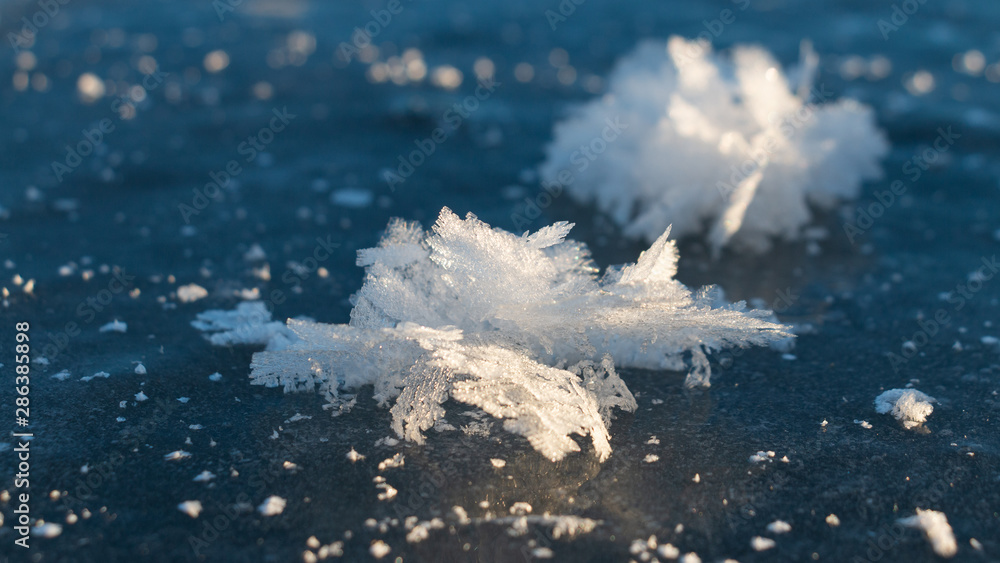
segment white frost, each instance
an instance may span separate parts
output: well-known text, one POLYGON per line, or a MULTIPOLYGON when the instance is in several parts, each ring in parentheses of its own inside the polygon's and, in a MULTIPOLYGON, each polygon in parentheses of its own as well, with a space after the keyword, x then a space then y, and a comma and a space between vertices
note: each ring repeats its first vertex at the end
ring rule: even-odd
MULTIPOLYGON (((677 252, 666 231, 632 266, 611 268, 600 278, 584 244, 564 239, 573 225, 563 222, 520 236, 493 228, 470 214, 463 220, 445 207, 429 234, 417 224, 393 220, 379 246, 359 251, 358 264, 366 267, 366 282, 354 297, 350 325, 331 325, 290 318, 286 330, 293 335, 276 345, 271 328, 256 342, 267 342, 267 350, 253 355, 251 382, 292 391, 320 391, 337 411, 350 405, 355 396, 340 394, 374 384, 376 401, 391 408, 393 428, 400 437, 422 444, 425 432, 444 419, 443 404, 448 398, 477 407, 504 422, 504 429, 526 437, 533 447, 554 462, 581 448, 570 435, 590 436, 597 456, 603 461, 611 454, 608 428, 615 409, 636 410, 636 401, 615 371, 615 364, 648 369, 688 370, 688 386, 708 386, 710 371, 706 353, 730 346, 764 345, 789 336, 787 328, 770 321, 770 313, 721 303, 710 290, 693 293, 675 279, 677 252)), ((215 330, 212 341, 221 345, 255 340, 230 336, 242 322, 234 318, 251 312, 204 312, 194 324, 215 330)), ((260 315, 257 326, 271 326, 269 315, 260 315)))
POLYGON ((619 224, 627 235, 653 241, 672 223, 677 236, 706 234, 714 251, 729 244, 755 252, 767 251, 774 236, 794 241, 811 219, 810 207, 832 209, 842 200, 856 197, 863 181, 881 177, 879 161, 889 150, 884 136, 875 127, 873 110, 853 100, 834 100, 823 87, 812 89, 819 57, 804 43, 802 63, 788 79, 768 51, 756 46, 737 46, 724 58, 698 42, 672 36, 668 42, 646 41, 618 64, 608 81, 607 94, 576 109, 567 119, 557 124, 539 175, 549 187, 569 170, 575 180, 562 188, 576 200, 593 203, 619 224))
POLYGON ((874 402, 876 411, 882 414, 890 413, 908 429, 914 428, 923 424, 934 409, 932 403, 938 402, 934 398, 914 389, 890 389, 876 397, 874 402))
POLYGON ((932 510, 922 510, 918 508, 915 516, 899 519, 900 523, 906 526, 921 529, 926 537, 930 542, 935 553, 942 557, 949 558, 954 556, 957 552, 957 543, 951 527, 944 513, 932 510))
POLYGON ((202 503, 197 500, 188 500, 190 501, 185 501, 179 504, 177 508, 192 518, 196 518, 199 516, 203 509, 202 503))

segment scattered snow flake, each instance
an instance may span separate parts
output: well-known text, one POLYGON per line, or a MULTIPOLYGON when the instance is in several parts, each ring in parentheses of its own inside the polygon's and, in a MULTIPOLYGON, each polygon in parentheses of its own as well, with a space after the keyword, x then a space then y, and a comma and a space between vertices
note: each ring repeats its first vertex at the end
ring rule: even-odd
POLYGON ((773 548, 776 546, 776 542, 773 539, 759 536, 756 536, 751 539, 751 547, 756 551, 765 551, 773 548))
POLYGON ((49 539, 57 537, 61 534, 63 529, 61 525, 57 523, 46 522, 39 520, 31 529, 31 535, 37 537, 49 539))
POLYGON ((64 369, 57 373, 50 377, 59 381, 64 381, 71 377, 71 373, 67 370, 64 369))
POLYGON ((88 382, 94 379, 99 378, 109 378, 110 374, 108 372, 100 371, 95 373, 91 376, 84 376, 80 378, 81 381, 88 382))
POLYGON ((191 303, 208 296, 208 291, 204 288, 196 284, 192 283, 177 288, 177 297, 180 302, 185 303, 191 303))
POLYGON ((217 382, 222 380, 222 374, 218 372, 216 372, 208 376, 208 379, 213 382, 217 382))
POLYGON ((679 563, 702 563, 701 558, 694 552, 690 552, 680 557, 679 563))
POLYGON ((735 46, 730 56, 719 56, 698 38, 690 41, 675 36, 666 41, 645 41, 618 63, 608 80, 607 93, 583 105, 554 127, 553 137, 539 171, 543 182, 562 184, 561 175, 575 168, 580 148, 604 130, 606 147, 601 157, 588 162, 590 170, 565 186, 566 193, 579 202, 595 204, 623 229, 626 236, 654 240, 671 223, 679 236, 704 235, 717 255, 723 245, 758 253, 768 250, 775 238, 796 239, 811 220, 810 208, 834 210, 842 200, 857 197, 863 182, 881 177, 880 161, 889 148, 884 134, 877 129, 873 109, 853 100, 825 100, 819 104, 809 101, 819 58, 810 48, 802 47, 803 64, 787 77, 776 60, 760 46, 735 46), (808 111, 810 119, 794 118, 808 111))
POLYGON ((243 259, 248 262, 253 262, 262 261, 267 258, 266 254, 262 247, 259 244, 255 243, 243 254, 243 259))
POLYGON ((978 551, 982 551, 983 547, 982 543, 975 538, 970 538, 969 542, 971 547, 978 551))
POLYGON ((347 187, 335 191, 331 194, 330 199, 331 203, 338 206, 357 209, 369 207, 374 200, 374 193, 370 190, 359 188, 347 187))
POLYGON ((899 519, 900 523, 906 526, 921 529, 926 537, 930 542, 935 553, 940 556, 946 558, 953 557, 957 552, 957 543, 952 529, 944 513, 933 510, 922 510, 918 508, 915 516, 899 519))
POLYGON ((149 399, 149 398, 142 390, 134 395, 135 400, 139 402, 143 402, 149 399))
POLYGON ((665 559, 672 560, 677 559, 680 555, 679 549, 670 543, 660 545, 657 549, 659 556, 665 559))
POLYGON ((374 558, 379 559, 383 558, 391 552, 390 546, 381 540, 374 540, 371 544, 369 550, 370 553, 374 558))
POLYGON ((350 451, 346 455, 347 459, 354 463, 365 459, 365 456, 359 453, 352 447, 350 451))
POLYGON ((200 424, 192 424, 187 427, 191 430, 200 430, 204 428, 204 426, 200 424))
POLYGON ((379 463, 378 468, 380 472, 386 470, 384 469, 401 467, 404 465, 405 461, 404 457, 402 453, 396 453, 393 457, 386 459, 379 463))
POLYGON ((274 495, 268 496, 257 508, 257 511, 264 516, 273 516, 281 514, 284 510, 288 502, 284 498, 274 495))
POLYGON ((699 473, 696 473, 692 480, 695 483, 700 483, 701 481, 701 477, 699 473))
POLYGON ((206 470, 194 477, 193 481, 198 482, 208 482, 216 478, 216 475, 210 471, 206 470))
POLYGON ((554 551, 547 547, 536 547, 531 552, 533 557, 539 559, 550 559, 554 557, 554 551))
POLYGON ((179 504, 177 508, 192 518, 198 518, 203 509, 202 503, 197 500, 188 500, 179 504))
POLYGON ((126 418, 120 416, 116 418, 116 421, 120 423, 126 421, 126 418))
POLYGON ((643 460, 644 462, 649 464, 657 462, 660 459, 658 455, 654 454, 647 454, 643 460))
POLYGON ((46 357, 42 356, 38 356, 33 358, 32 359, 32 363, 42 365, 48 365, 51 363, 50 362, 46 357))
POLYGON ((840 518, 836 515, 831 513, 825 518, 825 522, 832 527, 836 527, 840 525, 840 518))
POLYGON ((139 375, 143 375, 147 374, 147 371, 145 367, 142 363, 138 363, 134 369, 134 373, 139 375))
POLYGON ((761 463, 765 461, 769 461, 769 457, 765 451, 759 451, 749 457, 748 461, 751 463, 761 463))
POLYGON ((653 399, 651 399, 651 404, 654 405, 660 405, 664 404, 664 400, 655 398, 653 399))
POLYGON ((300 413, 297 413, 285 421, 286 425, 287 424, 295 422, 302 420, 307 420, 312 418, 312 416, 304 415, 300 413))
POLYGON ((277 430, 273 430, 272 434, 269 437, 269 439, 275 440, 279 438, 279 435, 277 430))
POLYGON ((980 340, 983 345, 992 348, 1000 348, 1000 341, 997 337, 991 336, 983 336, 980 340))
POLYGON ((496 458, 491 458, 490 461, 493 467, 497 469, 501 469, 505 467, 507 462, 505 460, 496 458))
POLYGON ((461 525, 465 525, 471 522, 465 509, 462 506, 456 505, 451 508, 452 515, 457 522, 461 525))
POLYGON ((828 426, 829 423, 828 422, 825 418, 820 424, 823 428, 824 427, 828 426))
POLYGON ((855 419, 854 423, 859 425, 863 428, 867 429, 871 429, 873 427, 868 421, 855 419))
POLYGON ((705 353, 731 346, 760 345, 791 336, 787 327, 773 323, 771 313, 723 303, 718 293, 691 291, 675 280, 677 250, 665 232, 632 266, 610 269, 601 279, 585 245, 564 239, 572 225, 562 222, 521 237, 489 226, 470 214, 463 220, 445 207, 430 233, 415 223, 393 220, 378 247, 359 251, 357 264, 366 267, 366 282, 355 296, 350 325, 330 325, 292 318, 280 332, 261 303, 252 311, 205 312, 194 322, 215 344, 264 343, 267 349, 253 356, 251 379, 254 384, 282 387, 286 391, 319 390, 336 412, 348 411, 360 386, 373 385, 375 400, 391 409, 393 428, 398 436, 422 444, 425 430, 442 428, 445 402, 450 399, 471 405, 504 422, 504 429, 525 436, 533 448, 554 462, 581 448, 569 435, 589 436, 601 462, 611 454, 609 426, 614 410, 635 411, 636 401, 615 371, 615 360, 628 367, 689 370, 688 386, 708 386, 711 367, 705 353))
POLYGON ((510 514, 517 515, 524 515, 532 513, 533 507, 529 503, 520 501, 514 503, 509 509, 510 514))
POLYGON ((102 333, 106 332, 110 332, 127 333, 127 323, 117 320, 116 320, 101 326, 98 331, 102 333))
POLYGON ((189 397, 181 397, 179 398, 175 399, 183 404, 186 404, 190 399, 189 397))
POLYGON ((767 530, 772 533, 776 534, 780 534, 790 532, 792 528, 788 522, 781 520, 775 520, 767 525, 767 530))
POLYGON ((378 447, 383 445, 389 447, 394 447, 400 443, 398 439, 388 436, 387 437, 381 438, 375 442, 375 446, 378 447))
POLYGON ((876 411, 881 414, 891 413, 894 417, 902 423, 905 428, 910 429, 917 427, 923 424, 934 409, 933 404, 938 400, 915 389, 890 389, 877 396, 874 403, 876 411))
POLYGON ((782 354, 781 358, 784 360, 789 361, 793 361, 797 360, 797 356, 790 354, 785 353, 787 354, 782 354))
POLYGON ((645 442, 648 445, 659 445, 660 441, 655 435, 651 435, 649 439, 645 442))

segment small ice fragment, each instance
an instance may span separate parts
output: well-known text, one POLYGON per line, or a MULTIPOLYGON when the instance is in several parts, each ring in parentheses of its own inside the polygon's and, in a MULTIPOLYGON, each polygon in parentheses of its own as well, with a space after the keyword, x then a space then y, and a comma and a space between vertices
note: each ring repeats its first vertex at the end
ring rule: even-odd
POLYGON ((532 512, 533 508, 529 503, 520 501, 514 503, 509 509, 510 514, 523 516, 532 512))
POLYGON ((148 400, 148 396, 143 393, 145 392, 140 391, 134 395, 136 401, 141 402, 148 400))
POLYGON ((279 434, 278 434, 277 430, 274 430, 269 438, 270 439, 274 440, 279 438, 279 434))
POLYGON ((64 369, 57 373, 50 377, 59 381, 64 381, 70 377, 71 373, 67 370, 64 369))
POLYGON ((665 559, 669 559, 672 560, 677 559, 680 555, 679 549, 674 546, 670 543, 659 545, 657 550, 658 554, 665 559))
POLYGON ((347 187, 335 191, 331 194, 330 199, 331 203, 342 207, 353 208, 364 208, 370 206, 374 199, 374 195, 372 191, 360 188, 347 187))
POLYGON ((313 417, 308 415, 304 415, 300 413, 297 413, 285 421, 286 425, 287 424, 295 422, 302 420, 310 419, 313 417))
POLYGON ((643 461, 646 463, 653 463, 658 461, 659 460, 659 456, 655 454, 647 454, 644 459, 643 461))
POLYGON ((177 288, 177 296, 179 301, 183 303, 191 303, 208 296, 208 291, 204 288, 196 284, 192 283, 177 288))
POLYGON ((983 336, 980 340, 983 345, 987 347, 994 348, 1000 347, 1000 341, 997 337, 991 336, 983 336))
POLYGON ((214 479, 216 475, 208 470, 205 470, 193 478, 193 481, 198 482, 208 482, 214 479))
POLYGON ((767 530, 772 533, 776 534, 780 534, 790 532, 792 528, 788 522, 781 520, 776 520, 767 525, 767 530))
POLYGON ((944 513, 933 510, 922 510, 917 507, 915 516, 900 519, 899 523, 905 526, 921 529, 937 555, 947 558, 953 557, 957 552, 957 543, 951 527, 944 513))
POLYGON ((221 373, 217 372, 216 372, 207 377, 209 380, 215 382, 221 381, 222 377, 221 373))
POLYGON ((836 527, 840 525, 840 519, 836 515, 831 513, 825 519, 827 524, 832 527, 836 527))
POLYGON ((550 559, 554 557, 554 553, 553 550, 547 547, 537 547, 532 550, 532 557, 539 559, 550 559))
POLYGON ((39 521, 39 523, 32 527, 31 532, 32 536, 40 537, 48 539, 58 537, 62 532, 62 525, 55 523, 39 521))
POLYGON ((179 504, 177 508, 192 518, 198 518, 203 509, 201 502, 197 500, 188 500, 179 504))
POLYGON ((502 459, 495 458, 491 458, 490 461, 493 467, 497 469, 501 469, 505 467, 506 463, 506 461, 502 459))
POLYGON ((259 513, 264 516, 273 516, 281 514, 287 505, 287 501, 283 498, 275 495, 272 495, 263 501, 257 508, 259 513))
POLYGON ((266 254, 262 247, 258 244, 254 243, 243 255, 244 260, 250 262, 261 261, 266 259, 266 254))
POLYGON ((660 440, 654 435, 652 435, 646 442, 647 445, 656 445, 660 444, 660 440))
POLYGON ((692 480, 695 483, 700 483, 701 481, 701 479, 700 474, 696 473, 692 480))
POLYGON ((765 551, 774 548, 777 543, 772 539, 759 536, 756 536, 751 539, 751 547, 756 551, 765 551))
POLYGON ((127 333, 127 323, 122 322, 118 320, 113 320, 112 322, 102 325, 99 329, 99 333, 109 332, 127 333))
POLYGON ((357 461, 364 460, 365 456, 359 453, 352 447, 350 451, 346 455, 347 459, 351 461, 352 463, 356 463, 357 461))
POLYGON ((829 424, 827 420, 825 419, 820 423, 821 427, 825 427, 829 424))
POLYGON ((680 559, 680 563, 702 563, 701 559, 695 552, 691 552, 686 554, 680 559))
POLYGON ((767 452, 763 451, 759 451, 749 457, 748 461, 752 463, 761 463, 769 459, 767 452))
POLYGON ((134 373, 140 375, 144 375, 148 372, 147 371, 145 367, 142 363, 138 363, 134 370, 134 373))
POLYGON ((164 455, 164 460, 168 461, 185 459, 191 457, 192 453, 182 450, 178 450, 164 455))
POLYGON ((938 400, 915 389, 891 389, 879 395, 874 402, 876 411, 881 414, 890 413, 908 429, 912 429, 924 423, 929 415, 933 412, 934 408, 932 404, 938 400))
POLYGON ((397 453, 391 458, 386 459, 378 464, 378 471, 382 471, 389 468, 396 468, 404 466, 405 460, 403 454, 397 453))
POLYGON ((853 423, 858 424, 863 428, 867 429, 871 429, 873 427, 868 421, 855 419, 853 423))
POLYGON ((465 525, 471 522, 465 509, 462 506, 456 505, 452 507, 451 511, 456 521, 461 525, 465 525))
POLYGON ((383 492, 378 493, 377 497, 379 501, 389 500, 393 499, 398 493, 398 490, 393 487, 387 483, 383 482, 377 484, 375 488, 383 489, 383 492))
POLYGON ((81 381, 88 382, 94 379, 99 378, 107 378, 111 376, 108 372, 100 371, 95 373, 91 376, 84 376, 80 378, 81 381))
POLYGON ((186 404, 190 399, 189 397, 181 397, 176 399, 180 402, 183 404, 186 404))
POLYGON ((199 424, 193 424, 189 425, 189 427, 190 430, 200 430, 204 428, 203 425, 199 424))
POLYGON ((391 549, 388 544, 381 540, 375 540, 371 543, 369 551, 372 556, 377 559, 381 559, 390 553, 391 549))
POLYGON ((787 354, 782 354, 782 359, 788 361, 793 361, 797 360, 797 356, 796 355, 785 353, 787 354))

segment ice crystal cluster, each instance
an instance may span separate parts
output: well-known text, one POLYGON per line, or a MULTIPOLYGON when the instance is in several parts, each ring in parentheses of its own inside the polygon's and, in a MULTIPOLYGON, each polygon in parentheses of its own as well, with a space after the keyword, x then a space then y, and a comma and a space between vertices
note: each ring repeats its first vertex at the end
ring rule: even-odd
POLYGON ((876 397, 874 403, 876 411, 881 414, 890 413, 908 429, 912 429, 922 425, 934 410, 933 403, 937 402, 935 398, 915 389, 890 389, 876 397))
POLYGON ((829 210, 840 200, 855 198, 863 181, 880 177, 879 159, 887 153, 887 142, 876 127, 871 109, 853 100, 831 100, 832 94, 823 86, 812 87, 819 57, 804 42, 801 63, 788 78, 766 49, 739 45, 726 58, 712 53, 710 46, 673 36, 668 42, 646 41, 614 68, 605 96, 579 107, 556 127, 540 172, 546 189, 560 194, 563 189, 579 202, 593 203, 620 225, 627 236, 654 241, 671 223, 676 237, 705 234, 715 253, 727 245, 754 252, 766 251, 775 237, 794 241, 811 218, 810 206, 829 210), (608 135, 611 122, 615 133, 608 135))
POLYGON ((286 324, 293 337, 279 330, 252 305, 242 305, 242 311, 204 313, 197 322, 216 343, 259 342, 264 333, 272 335, 265 350, 253 355, 252 383, 283 387, 286 392, 318 390, 336 407, 354 398, 349 394, 365 385, 374 385, 374 399, 391 409, 393 428, 399 436, 418 443, 445 414, 443 404, 450 399, 474 406, 503 421, 507 430, 524 436, 542 454, 555 461, 580 448, 570 434, 589 436, 601 461, 611 454, 608 429, 614 410, 635 411, 635 399, 615 371, 615 366, 689 371, 687 384, 708 386, 710 371, 706 353, 728 346, 764 345, 789 336, 784 326, 773 323, 768 311, 746 310, 743 304, 720 304, 711 291, 693 293, 675 279, 677 252, 666 231, 630 266, 609 268, 600 278, 586 245, 565 238, 572 226, 564 221, 521 236, 488 226, 470 213, 464 220, 445 207, 429 233, 415 223, 393 220, 378 247, 358 251, 358 265, 367 268, 364 284, 354 296, 350 324, 328 324, 291 319, 286 324), (239 318, 258 317, 258 328, 241 329, 239 318))

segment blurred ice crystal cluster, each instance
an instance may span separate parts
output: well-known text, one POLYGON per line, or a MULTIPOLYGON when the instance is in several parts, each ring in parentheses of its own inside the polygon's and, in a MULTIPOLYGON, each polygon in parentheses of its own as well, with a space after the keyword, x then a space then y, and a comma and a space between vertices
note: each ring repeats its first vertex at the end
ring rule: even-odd
POLYGON ((393 220, 378 247, 358 251, 358 265, 366 267, 366 281, 354 297, 350 324, 327 324, 291 319, 286 325, 293 335, 282 333, 259 308, 245 304, 232 313, 213 311, 201 314, 195 326, 213 332, 212 341, 220 345, 267 340, 267 349, 253 356, 251 382, 292 391, 320 391, 337 410, 357 400, 350 393, 365 385, 374 385, 374 399, 391 409, 394 430, 401 437, 421 443, 424 434, 445 416, 443 404, 449 399, 475 406, 501 420, 508 431, 525 436, 535 449, 554 461, 580 448, 570 434, 592 437, 595 453, 603 462, 611 453, 608 429, 615 408, 634 412, 636 400, 615 371, 615 366, 688 371, 689 386, 708 386, 710 371, 706 353, 730 346, 766 345, 789 336, 786 327, 770 321, 772 313, 719 302, 711 291, 692 292, 675 279, 677 252, 667 229, 633 265, 609 268, 601 278, 585 244, 565 239, 573 225, 561 222, 521 236, 488 226, 470 213, 464 220, 445 207, 429 233, 416 223, 393 220), (242 319, 255 319, 258 328, 241 327, 242 319))
POLYGON ((610 77, 606 95, 578 108, 557 125, 539 174, 548 187, 555 183, 580 202, 593 203, 621 226, 627 236, 653 241, 672 223, 675 236, 704 235, 717 255, 723 246, 759 253, 768 250, 775 237, 793 241, 811 218, 810 206, 827 210, 842 200, 856 198, 862 182, 881 177, 880 160, 888 151, 887 141, 875 125, 872 109, 850 99, 832 100, 832 92, 821 83, 813 85, 819 59, 808 43, 803 42, 800 64, 787 76, 766 49, 752 46, 737 46, 725 57, 712 53, 708 45, 673 37, 667 42, 647 41, 619 63, 610 77), (625 131, 612 143, 597 142, 608 119, 621 123, 625 131))

